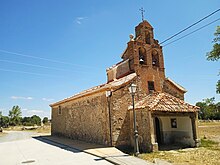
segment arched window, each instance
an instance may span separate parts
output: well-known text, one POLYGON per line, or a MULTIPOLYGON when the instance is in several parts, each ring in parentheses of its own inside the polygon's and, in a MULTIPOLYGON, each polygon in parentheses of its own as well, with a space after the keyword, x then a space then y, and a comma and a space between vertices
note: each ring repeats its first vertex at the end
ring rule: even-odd
POLYGON ((146 56, 145 58, 146 54, 146 50, 143 48, 139 48, 139 63, 142 64, 147 64, 146 60, 146 56))
POLYGON ((159 66, 159 55, 157 51, 155 50, 153 50, 152 55, 152 66, 160 67, 159 66))
POLYGON ((149 31, 146 31, 145 34, 145 40, 146 44, 150 44, 150 35, 149 31))

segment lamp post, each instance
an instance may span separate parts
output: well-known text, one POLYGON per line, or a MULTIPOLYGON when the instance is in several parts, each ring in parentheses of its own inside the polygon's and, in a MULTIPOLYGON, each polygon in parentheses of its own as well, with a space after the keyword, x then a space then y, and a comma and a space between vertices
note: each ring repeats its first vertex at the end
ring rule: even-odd
POLYGON ((137 86, 136 85, 132 83, 129 88, 129 91, 132 97, 133 113, 133 118, 134 134, 134 143, 135 141, 134 146, 134 150, 135 156, 138 156, 139 152, 138 139, 138 132, 136 124, 136 115, 134 103, 134 98, 136 91, 137 86))
POLYGON ((110 146, 112 146, 112 128, 111 124, 112 126, 111 121, 111 116, 110 103, 110 98, 112 94, 112 92, 110 91, 106 91, 106 96, 108 103, 108 108, 109 116, 108 114, 109 118, 109 126, 110 140, 110 146))

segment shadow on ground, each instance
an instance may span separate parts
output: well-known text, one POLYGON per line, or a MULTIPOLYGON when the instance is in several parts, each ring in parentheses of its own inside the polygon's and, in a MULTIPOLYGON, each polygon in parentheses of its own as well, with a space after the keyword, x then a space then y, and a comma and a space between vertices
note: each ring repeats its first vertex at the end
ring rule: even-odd
POLYGON ((44 143, 46 143, 50 145, 52 145, 56 147, 58 147, 65 150, 70 151, 74 153, 77 153, 82 152, 82 151, 76 148, 71 147, 67 145, 48 139, 52 136, 49 135, 48 136, 44 136, 32 137, 35 139, 40 141, 44 143))
POLYGON ((90 154, 98 157, 102 159, 108 159, 109 157, 113 158, 120 157, 126 157, 130 155, 125 154, 122 152, 113 147, 110 147, 97 144, 89 143, 83 141, 75 140, 67 138, 55 136, 47 135, 49 136, 44 136, 32 137, 35 139, 48 144, 51 145, 58 147, 62 149, 76 153, 82 152, 90 154))

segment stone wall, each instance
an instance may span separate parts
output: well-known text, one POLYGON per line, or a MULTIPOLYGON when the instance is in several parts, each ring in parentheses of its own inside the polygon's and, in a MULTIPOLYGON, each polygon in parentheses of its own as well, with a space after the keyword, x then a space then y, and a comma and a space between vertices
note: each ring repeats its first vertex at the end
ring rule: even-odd
POLYGON ((62 113, 60 116, 58 113, 58 107, 52 107, 52 135, 62 135, 71 138, 95 143, 107 145, 109 140, 109 126, 108 117, 107 100, 104 92, 96 94, 90 96, 84 97, 71 101, 61 104, 62 113))
MULTIPOLYGON (((144 152, 148 151, 148 152, 152 150, 151 147, 152 147, 151 140, 151 136, 149 112, 147 109, 140 109, 136 110, 136 112, 137 128, 139 136, 138 141, 139 139, 139 145, 140 151, 144 152)), ((130 114, 131 123, 132 127, 130 135, 131 134, 132 143, 134 143, 134 137, 133 120, 133 112, 131 109, 130 114)), ((133 147, 133 144, 132 145, 133 147)))
POLYGON ((111 102, 112 120, 112 133, 113 145, 121 147, 130 145, 130 118, 128 108, 131 104, 131 96, 128 90, 128 88, 129 84, 126 85, 117 90, 112 92, 111 102))
POLYGON ((167 81, 165 79, 163 86, 163 92, 169 93, 169 94, 182 100, 184 100, 184 92, 180 90, 173 85, 167 81))

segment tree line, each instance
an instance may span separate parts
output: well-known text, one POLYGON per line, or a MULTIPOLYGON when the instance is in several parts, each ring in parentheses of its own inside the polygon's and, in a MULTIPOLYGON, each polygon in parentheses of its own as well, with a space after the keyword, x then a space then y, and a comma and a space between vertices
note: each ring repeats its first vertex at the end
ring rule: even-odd
POLYGON ((197 101, 196 106, 200 107, 200 110, 198 114, 199 119, 204 120, 220 120, 220 102, 215 103, 215 98, 213 97, 211 98, 204 99, 202 102, 198 102, 197 101))
POLYGON ((10 111, 9 109, 9 113, 8 116, 3 116, 1 110, 0 113, 0 127, 5 127, 21 125, 26 126, 32 126, 36 125, 40 126, 42 121, 44 124, 47 124, 49 121, 48 117, 44 117, 43 120, 38 116, 36 115, 34 115, 30 117, 22 117, 22 114, 21 109, 17 104, 15 107, 14 105, 10 111))

